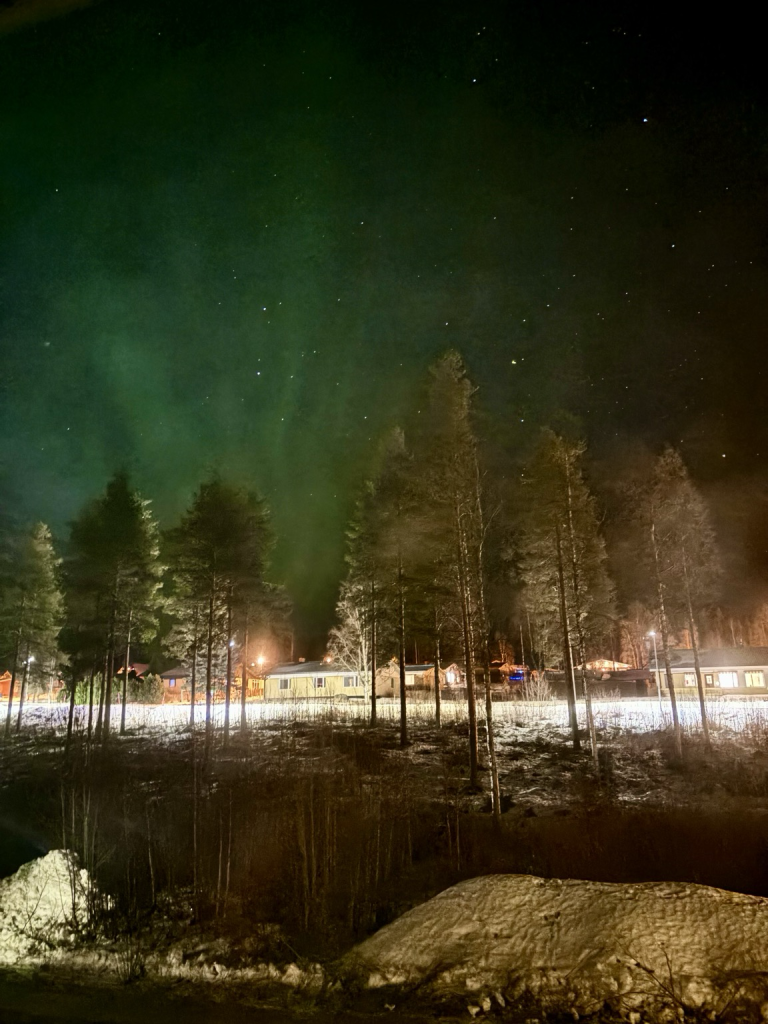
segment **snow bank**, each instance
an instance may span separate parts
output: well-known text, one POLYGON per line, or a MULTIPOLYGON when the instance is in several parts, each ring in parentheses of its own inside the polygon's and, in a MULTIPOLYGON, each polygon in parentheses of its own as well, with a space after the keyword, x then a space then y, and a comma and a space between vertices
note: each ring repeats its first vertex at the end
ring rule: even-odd
POLYGON ((85 922, 90 881, 87 871, 78 869, 72 855, 65 851, 57 850, 24 865, 13 876, 0 881, 0 965, 6 966, 24 963, 61 945, 70 943, 76 934, 77 924, 85 922))
POLYGON ((484 1006, 494 994, 499 1003, 530 994, 546 1008, 566 1007, 589 1013, 608 1003, 620 1010, 679 1008, 684 1005, 717 1009, 743 1001, 761 1004, 768 998, 768 900, 688 883, 613 884, 570 880, 550 880, 524 875, 484 876, 463 882, 416 908, 359 945, 346 960, 345 968, 371 988, 389 985, 418 988, 439 996, 464 994, 484 1006))

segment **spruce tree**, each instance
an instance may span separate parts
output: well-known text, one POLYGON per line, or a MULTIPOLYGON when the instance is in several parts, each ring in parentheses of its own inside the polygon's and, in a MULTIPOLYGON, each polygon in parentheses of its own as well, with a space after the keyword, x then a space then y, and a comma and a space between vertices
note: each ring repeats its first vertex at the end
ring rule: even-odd
POLYGON ((525 601, 538 617, 559 623, 570 723, 574 748, 579 750, 580 742, 576 712, 576 667, 579 672, 586 705, 592 752, 596 758, 596 742, 585 672, 588 651, 595 642, 604 638, 613 614, 613 589, 607 570, 606 553, 595 502, 583 477, 582 464, 585 448, 583 442, 570 440, 545 429, 524 478, 524 495, 518 542, 521 579, 525 588, 525 601))
POLYGON ((29 531, 11 540, 7 564, 9 572, 0 607, 0 635, 11 660, 11 678, 5 728, 6 734, 10 732, 16 683, 21 681, 16 728, 21 726, 24 702, 30 682, 34 679, 43 679, 55 671, 58 661, 58 640, 61 627, 63 606, 59 577, 60 560, 55 553, 49 527, 39 522, 29 531))
POLYGON ((125 689, 133 642, 150 638, 157 628, 162 568, 159 559, 159 533, 148 502, 131 488, 126 474, 120 471, 109 481, 104 495, 88 504, 72 524, 65 568, 67 599, 67 638, 75 649, 70 654, 81 655, 86 648, 93 658, 92 672, 102 671, 96 732, 106 738, 110 734, 113 679, 122 660, 123 700, 121 718, 121 733, 125 728, 125 689))

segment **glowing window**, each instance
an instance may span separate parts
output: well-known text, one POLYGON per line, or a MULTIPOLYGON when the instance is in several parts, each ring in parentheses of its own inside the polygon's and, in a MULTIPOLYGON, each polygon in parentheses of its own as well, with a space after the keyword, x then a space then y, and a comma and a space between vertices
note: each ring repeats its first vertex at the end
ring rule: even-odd
POLYGON ((715 685, 714 679, 712 674, 705 674, 705 685, 710 687, 715 685))
POLYGON ((168 685, 171 689, 172 688, 176 686, 176 679, 174 678, 175 679, 171 679, 168 681, 168 685))
POLYGON ((407 675, 406 676, 406 686, 413 686, 415 683, 415 677, 413 674, 409 674, 407 675))
POLYGON ((721 687, 733 688, 738 686, 738 673, 733 671, 727 671, 718 673, 718 682, 721 687))
POLYGON ((765 683, 764 672, 761 670, 745 671, 745 679, 747 687, 765 687, 765 683))
POLYGON ((695 673, 685 673, 684 678, 684 685, 687 686, 691 686, 691 687, 696 685, 696 678, 695 673))

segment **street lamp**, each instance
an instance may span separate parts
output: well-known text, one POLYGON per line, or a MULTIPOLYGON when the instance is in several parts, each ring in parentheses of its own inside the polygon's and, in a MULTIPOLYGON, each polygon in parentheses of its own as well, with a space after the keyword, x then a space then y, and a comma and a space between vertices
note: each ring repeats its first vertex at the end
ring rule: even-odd
POLYGON ((661 712, 663 715, 662 706, 658 660, 656 638, 656 631, 649 631, 648 636, 652 638, 654 651, 654 672, 657 688, 657 692, 660 714, 661 712))
POLYGON ((259 655, 257 659, 257 663, 260 668, 264 665, 265 661, 265 659, 263 655, 259 655))

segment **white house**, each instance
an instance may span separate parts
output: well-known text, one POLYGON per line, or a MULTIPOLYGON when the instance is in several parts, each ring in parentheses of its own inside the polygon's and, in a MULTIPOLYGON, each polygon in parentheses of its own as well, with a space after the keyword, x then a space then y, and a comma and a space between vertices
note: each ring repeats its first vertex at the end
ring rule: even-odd
MULTIPOLYGON (((758 695, 765 695, 768 684, 768 647, 742 647, 704 649, 698 653, 705 688, 709 694, 724 693, 736 693, 758 695)), ((695 690, 696 680, 692 648, 672 648, 669 653, 673 684, 677 691, 695 690)), ((661 684, 666 685, 663 654, 659 648, 658 653, 661 684)), ((653 656, 649 668, 654 669, 653 656)))
POLYGON ((273 700, 345 698, 363 698, 365 691, 364 685, 357 673, 332 662, 318 661, 279 665, 271 668, 265 676, 264 683, 264 700, 273 700))

